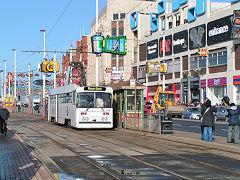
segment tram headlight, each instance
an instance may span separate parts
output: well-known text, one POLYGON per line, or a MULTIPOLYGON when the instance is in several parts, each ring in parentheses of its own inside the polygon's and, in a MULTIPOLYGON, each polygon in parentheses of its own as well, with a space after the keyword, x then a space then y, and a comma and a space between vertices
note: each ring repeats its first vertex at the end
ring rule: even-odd
POLYGON ((101 121, 107 121, 108 119, 108 117, 103 117, 102 116, 101 121))
POLYGON ((88 121, 90 119, 87 117, 83 117, 82 120, 84 121, 88 121))

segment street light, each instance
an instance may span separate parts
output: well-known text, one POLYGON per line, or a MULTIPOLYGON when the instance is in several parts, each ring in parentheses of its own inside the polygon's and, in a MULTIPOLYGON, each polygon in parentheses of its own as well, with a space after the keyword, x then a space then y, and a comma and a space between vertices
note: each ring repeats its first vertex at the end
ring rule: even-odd
MULTIPOLYGON (((46 94, 45 90, 46 82, 46 73, 43 73, 43 112, 42 116, 45 117, 45 98, 46 94)), ((46 44, 45 41, 45 34, 46 30, 41 30, 39 31, 44 33, 44 50, 43 55, 44 61, 46 56, 45 47, 46 49, 45 44, 46 44)))
POLYGON ((16 93, 16 81, 17 77, 16 72, 16 49, 12 49, 12 50, 14 53, 14 113, 16 113, 16 103, 17 99, 16 96, 17 98, 16 93))

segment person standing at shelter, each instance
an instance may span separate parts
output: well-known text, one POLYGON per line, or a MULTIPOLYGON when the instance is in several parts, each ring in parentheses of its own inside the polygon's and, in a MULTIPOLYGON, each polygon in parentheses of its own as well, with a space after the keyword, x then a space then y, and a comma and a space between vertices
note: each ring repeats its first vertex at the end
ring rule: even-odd
POLYGON ((240 119, 239 121, 240 108, 239 108, 233 103, 230 104, 230 109, 228 109, 229 125, 228 131, 227 142, 229 143, 233 142, 234 144, 238 144, 239 142, 239 133, 240 119))
POLYGON ((201 114, 201 125, 203 129, 202 139, 203 141, 207 141, 211 142, 213 141, 212 134, 213 130, 215 129, 215 125, 214 116, 213 112, 216 112, 216 109, 211 106, 211 102, 208 98, 202 107, 201 114))

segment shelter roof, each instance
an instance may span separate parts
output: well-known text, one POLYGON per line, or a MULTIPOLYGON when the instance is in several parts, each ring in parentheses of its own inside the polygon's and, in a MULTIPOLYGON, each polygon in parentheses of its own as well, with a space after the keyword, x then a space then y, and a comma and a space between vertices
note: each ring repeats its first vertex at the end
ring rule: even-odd
POLYGON ((130 84, 130 80, 126 81, 121 80, 119 81, 115 83, 116 82, 112 82, 108 85, 113 88, 114 91, 118 90, 131 89, 145 89, 146 87, 137 81, 136 80, 135 86, 131 86, 130 84))

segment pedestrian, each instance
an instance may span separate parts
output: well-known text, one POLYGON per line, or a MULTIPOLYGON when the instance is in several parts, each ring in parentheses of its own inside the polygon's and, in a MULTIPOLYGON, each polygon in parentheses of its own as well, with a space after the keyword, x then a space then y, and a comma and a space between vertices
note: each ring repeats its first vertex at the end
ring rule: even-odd
POLYGON ((5 110, 5 106, 2 107, 4 108, 0 107, 0 128, 1 134, 2 134, 6 135, 7 131, 7 125, 6 121, 9 117, 9 112, 6 108, 5 110))
POLYGON ((211 102, 208 98, 202 107, 201 112, 201 126, 203 130, 202 139, 203 141, 207 141, 212 142, 213 140, 212 135, 213 130, 214 132, 215 126, 215 120, 213 112, 216 112, 216 110, 215 108, 211 106, 211 102))
POLYGON ((34 106, 34 110, 35 114, 34 112, 35 115, 36 117, 39 112, 39 105, 37 104, 34 106))
POLYGON ((122 120, 122 128, 125 128, 125 113, 123 109, 122 120))
POLYGON ((229 143, 233 142, 234 144, 238 144, 239 142, 239 133, 240 119, 239 121, 240 108, 239 108, 233 103, 230 104, 230 109, 228 109, 229 125, 228 131, 227 142, 229 143))

